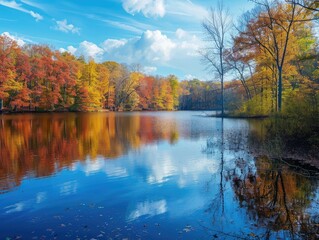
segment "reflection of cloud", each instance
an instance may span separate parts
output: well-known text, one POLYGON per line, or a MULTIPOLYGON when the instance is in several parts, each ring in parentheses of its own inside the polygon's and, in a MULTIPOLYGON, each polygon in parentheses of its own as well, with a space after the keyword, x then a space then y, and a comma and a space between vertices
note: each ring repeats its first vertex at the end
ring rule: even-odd
POLYGON ((195 164, 193 161, 189 161, 185 162, 182 166, 177 165, 177 170, 179 178, 177 182, 179 187, 182 188, 187 186, 187 184, 193 183, 199 180, 200 177, 202 173, 209 173, 213 175, 214 174, 219 170, 219 166, 218 162, 214 161, 212 161, 212 159, 205 158, 201 158, 203 159, 198 159, 195 164))
POLYGON ((174 176, 178 177, 177 183, 181 188, 186 186, 191 183, 198 180, 203 173, 208 173, 213 174, 217 172, 219 168, 219 166, 217 162, 207 158, 203 158, 195 160, 194 159, 190 159, 186 161, 180 161, 179 152, 185 152, 185 150, 181 149, 176 150, 172 152, 159 152, 155 155, 153 150, 150 147, 148 150, 149 152, 145 155, 147 156, 144 160, 144 164, 148 169, 148 175, 147 180, 149 184, 159 184, 168 181, 170 177, 174 176))
POLYGON ((105 167, 105 171, 108 176, 113 177, 124 177, 128 176, 128 173, 126 169, 121 167, 109 165, 105 167))
POLYGON ((109 177, 124 177, 128 176, 127 168, 119 166, 115 166, 116 162, 115 163, 106 161, 104 158, 98 158, 100 159, 92 160, 88 159, 86 162, 84 169, 84 171, 86 174, 88 176, 95 173, 104 171, 109 177))
MULTIPOLYGON (((172 176, 176 181, 177 185, 181 188, 187 187, 188 185, 198 181, 204 173, 215 174, 219 168, 219 162, 206 157, 201 156, 201 153, 197 154, 192 158, 181 159, 180 156, 192 154, 191 150, 185 152, 183 145, 177 144, 173 149, 160 151, 157 144, 151 144, 145 146, 143 150, 143 154, 129 162, 122 159, 115 161, 108 161, 101 157, 94 160, 88 158, 84 165, 83 170, 87 176, 97 173, 101 173, 103 172, 109 177, 118 178, 132 176, 142 173, 136 173, 140 166, 145 167, 146 180, 148 184, 161 184, 171 180, 172 176)), ((193 144, 193 143, 190 143, 189 150, 193 144)))
POLYGON ((151 202, 147 201, 142 203, 139 203, 134 211, 130 213, 129 217, 129 220, 134 220, 142 216, 146 216, 146 215, 150 217, 158 215, 163 214, 166 212, 167 212, 167 204, 166 200, 159 200, 161 201, 151 202))
POLYGON ((36 199, 36 203, 39 204, 43 202, 45 200, 46 200, 47 197, 45 196, 48 195, 44 192, 41 192, 37 193, 36 199))
POLYGON ((176 173, 176 166, 172 160, 170 155, 166 153, 154 156, 154 154, 150 155, 153 157, 145 160, 147 161, 145 165, 149 165, 149 170, 148 183, 153 184, 157 183, 162 183, 168 180, 167 178, 175 173, 176 173))
POLYGON ((60 195, 62 196, 66 196, 74 194, 76 194, 78 186, 77 180, 76 182, 75 180, 73 181, 66 182, 60 185, 60 195))
POLYGON ((7 213, 10 213, 19 212, 23 211, 24 207, 24 204, 22 203, 17 203, 12 205, 11 205, 4 208, 5 209, 9 209, 5 212, 7 213))
POLYGON ((95 173, 99 172, 104 167, 104 163, 103 161, 99 159, 95 160, 87 159, 84 169, 85 172, 87 176, 88 176, 95 173))

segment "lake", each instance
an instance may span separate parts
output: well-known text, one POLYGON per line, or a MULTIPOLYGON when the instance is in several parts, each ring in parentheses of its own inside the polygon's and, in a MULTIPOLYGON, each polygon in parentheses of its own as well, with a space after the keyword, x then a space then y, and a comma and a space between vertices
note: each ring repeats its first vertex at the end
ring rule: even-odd
POLYGON ((297 163, 271 160, 265 156, 254 156, 251 146, 254 140, 249 136, 262 130, 262 120, 226 119, 205 117, 204 112, 145 112, 113 113, 55 113, 0 115, 0 239, 205 239, 316 239, 319 235, 319 198, 317 169, 303 168, 297 163))

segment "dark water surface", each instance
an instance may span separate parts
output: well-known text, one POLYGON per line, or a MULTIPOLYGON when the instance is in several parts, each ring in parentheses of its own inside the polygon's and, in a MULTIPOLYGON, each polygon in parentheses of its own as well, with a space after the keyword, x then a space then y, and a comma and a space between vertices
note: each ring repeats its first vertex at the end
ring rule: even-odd
POLYGON ((245 120, 209 118, 201 116, 201 112, 144 112, 138 113, 68 113, 5 115, 0 116, 0 239, 205 239, 315 239, 319 237, 319 195, 317 178, 313 177, 313 170, 302 170, 299 165, 270 160, 266 157, 255 158, 250 152, 250 133, 260 128, 261 122, 249 122, 245 120))

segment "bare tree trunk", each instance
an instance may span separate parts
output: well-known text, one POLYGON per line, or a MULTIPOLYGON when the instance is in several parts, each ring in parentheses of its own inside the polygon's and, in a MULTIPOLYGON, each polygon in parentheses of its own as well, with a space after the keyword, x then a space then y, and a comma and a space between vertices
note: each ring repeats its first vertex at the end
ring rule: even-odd
POLYGON ((221 80, 221 98, 222 104, 221 102, 222 106, 222 118, 224 115, 224 72, 223 55, 223 50, 224 49, 220 48, 220 54, 219 52, 220 60, 220 66, 221 72, 220 76, 221 80))

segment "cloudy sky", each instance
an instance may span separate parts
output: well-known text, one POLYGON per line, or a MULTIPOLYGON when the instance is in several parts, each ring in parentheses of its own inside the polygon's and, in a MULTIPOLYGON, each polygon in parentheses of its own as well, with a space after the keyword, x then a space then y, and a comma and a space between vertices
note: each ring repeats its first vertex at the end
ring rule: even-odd
MULTIPOLYGON (((203 46, 203 34, 201 23, 208 13, 209 8, 217 5, 217 0, 87 0, 0 0, 0 33, 10 36, 18 41, 20 45, 27 43, 37 43, 46 44, 61 51, 68 51, 76 55, 83 55, 87 57, 92 57, 99 62, 103 61, 112 60, 127 64, 138 63, 142 65, 146 73, 163 75, 174 74, 182 79, 195 77, 205 80, 214 78, 203 69, 198 52, 203 46)), ((252 7, 252 3, 247 0, 224 0, 224 5, 229 8, 231 15, 236 17, 252 7)))

